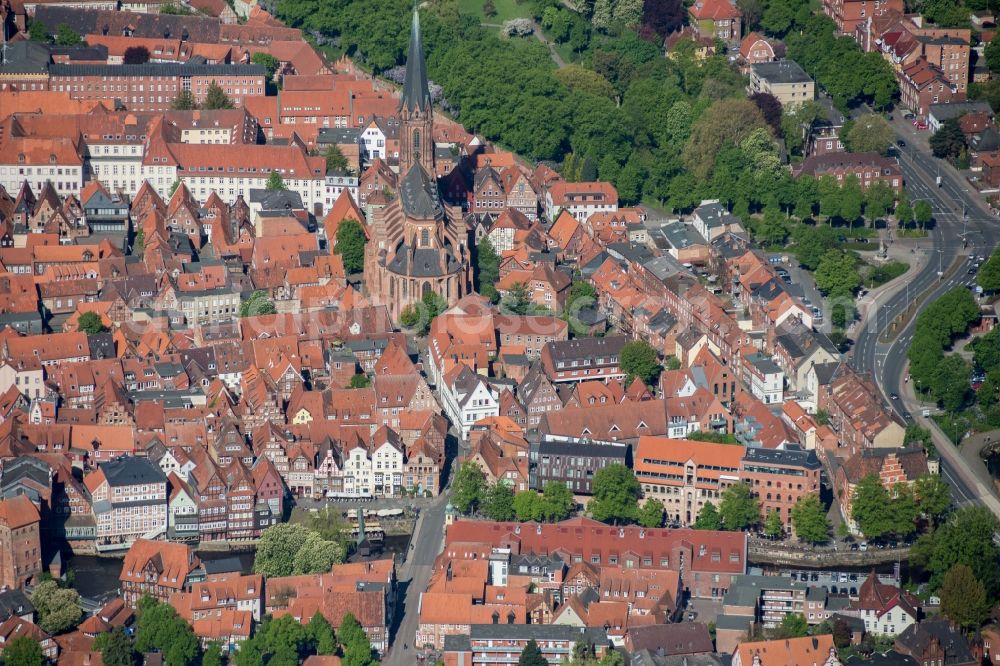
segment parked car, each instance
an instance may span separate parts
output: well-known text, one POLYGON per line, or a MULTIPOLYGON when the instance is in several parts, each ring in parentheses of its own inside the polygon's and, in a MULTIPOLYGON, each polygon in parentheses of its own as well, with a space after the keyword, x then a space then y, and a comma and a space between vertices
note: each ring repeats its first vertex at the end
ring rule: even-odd
POLYGON ((811 310, 814 320, 823 320, 823 315, 820 309, 816 306, 811 306, 811 310))
POLYGON ((896 145, 901 148, 905 148, 906 146, 906 142, 901 139, 896 141, 896 145))
POLYGON ((911 120, 915 119, 916 115, 912 112, 908 111, 903 114, 904 119, 911 120))
POLYGON ((868 549, 868 543, 866 542, 862 542, 859 546, 859 550, 863 552, 867 551, 868 549))

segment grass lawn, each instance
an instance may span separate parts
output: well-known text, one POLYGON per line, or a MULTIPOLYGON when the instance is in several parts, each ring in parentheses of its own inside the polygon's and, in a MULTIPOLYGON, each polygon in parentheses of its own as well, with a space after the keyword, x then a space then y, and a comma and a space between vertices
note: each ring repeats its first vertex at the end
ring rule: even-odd
POLYGON ((460 12, 475 16, 482 22, 494 24, 501 24, 506 21, 517 18, 530 18, 531 13, 527 4, 519 4, 514 0, 493 0, 497 13, 494 17, 485 17, 482 8, 485 0, 459 0, 458 3, 460 12))

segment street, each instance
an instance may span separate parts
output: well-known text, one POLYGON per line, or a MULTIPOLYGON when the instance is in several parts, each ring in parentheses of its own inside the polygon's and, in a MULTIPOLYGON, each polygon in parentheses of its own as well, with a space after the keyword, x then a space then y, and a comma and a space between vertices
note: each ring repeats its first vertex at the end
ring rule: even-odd
POLYGON ((391 647, 381 662, 384 666, 411 666, 418 661, 414 642, 419 619, 419 604, 421 593, 426 589, 433 570, 433 564, 442 548, 445 529, 445 511, 450 495, 450 489, 445 491, 428 506, 422 510, 411 540, 412 549, 408 551, 405 562, 398 571, 399 578, 396 616, 394 625, 391 629, 391 647))
MULTIPOLYGON (((929 294, 920 305, 925 305, 955 287, 974 284, 977 276, 967 274, 974 256, 989 256, 1000 238, 997 222, 956 171, 916 147, 924 143, 915 138, 905 122, 897 120, 895 124, 898 135, 907 141, 907 147, 898 149, 899 161, 912 202, 924 199, 931 204, 936 224, 931 232, 933 249, 922 269, 910 280, 905 288, 885 299, 857 333, 850 364, 860 372, 870 373, 885 398, 891 393, 901 394, 907 353, 915 324, 916 313, 888 344, 878 340, 897 317, 905 311, 916 297, 928 290, 929 294), (966 257, 956 271, 949 274, 949 269, 958 256, 966 257), (935 182, 939 173, 942 180, 940 188, 935 182)), ((974 500, 995 499, 987 488, 978 483, 975 476, 953 446, 948 443, 937 448, 942 458, 942 475, 951 486, 956 503, 967 503, 974 500)), ((902 400, 889 400, 890 407, 902 418, 909 409, 902 400)), ((1000 515, 1000 503, 994 510, 1000 515)))

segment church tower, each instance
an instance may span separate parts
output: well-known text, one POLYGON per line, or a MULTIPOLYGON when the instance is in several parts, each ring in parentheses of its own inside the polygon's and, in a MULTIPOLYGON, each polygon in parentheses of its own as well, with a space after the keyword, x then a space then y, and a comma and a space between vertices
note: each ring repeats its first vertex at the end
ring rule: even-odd
POLYGON ((413 165, 420 164, 433 178, 434 170, 433 112, 423 51, 418 12, 414 8, 404 83, 400 101, 399 110, 401 125, 399 174, 405 177, 413 165))

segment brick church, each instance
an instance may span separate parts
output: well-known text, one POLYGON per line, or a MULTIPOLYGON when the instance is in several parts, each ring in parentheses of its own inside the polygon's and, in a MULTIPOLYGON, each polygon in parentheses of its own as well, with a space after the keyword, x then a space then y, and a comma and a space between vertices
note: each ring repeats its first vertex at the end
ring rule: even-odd
POLYGON ((364 278, 369 298, 373 303, 387 306, 393 318, 397 319, 406 306, 420 301, 427 292, 435 292, 452 305, 471 290, 470 256, 461 209, 444 206, 434 175, 433 110, 421 40, 419 19, 415 10, 413 17, 405 79, 399 107, 400 119, 400 177, 398 191, 390 204, 373 214, 369 229, 371 240, 366 244, 364 278))

